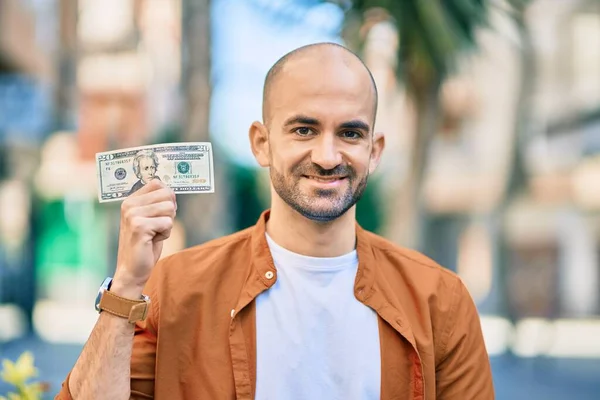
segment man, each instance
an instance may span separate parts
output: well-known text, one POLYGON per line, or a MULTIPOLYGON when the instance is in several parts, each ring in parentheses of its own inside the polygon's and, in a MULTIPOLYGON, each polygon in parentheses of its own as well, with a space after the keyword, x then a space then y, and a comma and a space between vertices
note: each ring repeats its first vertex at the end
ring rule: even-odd
POLYGON ((158 158, 152 150, 142 150, 138 152, 133 160, 133 168, 135 174, 139 180, 134 183, 128 195, 131 195, 152 180, 159 179, 156 175, 159 163, 158 158))
POLYGON ((355 55, 337 44, 319 44, 296 49, 276 63, 266 77, 263 104, 263 122, 254 122, 249 130, 250 144, 259 164, 270 169, 272 204, 253 228, 183 251, 158 262, 163 240, 168 237, 176 211, 175 194, 159 182, 152 182, 123 202, 118 263, 112 286, 101 295, 99 308, 103 310, 87 344, 58 397, 62 399, 178 399, 347 399, 436 399, 485 400, 494 398, 490 369, 475 305, 458 277, 418 253, 398 247, 360 228, 355 222, 355 204, 377 166, 384 147, 384 136, 373 132, 378 94, 369 71, 355 55), (151 304, 139 299, 142 293, 149 295, 151 304))

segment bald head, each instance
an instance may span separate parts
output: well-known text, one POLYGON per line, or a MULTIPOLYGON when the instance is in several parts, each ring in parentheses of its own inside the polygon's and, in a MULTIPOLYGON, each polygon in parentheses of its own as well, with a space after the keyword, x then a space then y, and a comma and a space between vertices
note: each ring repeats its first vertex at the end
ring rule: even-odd
POLYGON ((288 78, 297 80, 317 78, 327 73, 344 73, 348 76, 368 83, 369 91, 365 96, 372 97, 373 113, 373 124, 376 112, 378 97, 376 85, 371 73, 366 66, 358 56, 343 46, 333 43, 318 43, 301 47, 290 52, 279 59, 269 70, 264 83, 262 112, 263 116, 263 123, 268 126, 271 119, 273 108, 272 101, 276 92, 282 89, 281 83, 288 78))

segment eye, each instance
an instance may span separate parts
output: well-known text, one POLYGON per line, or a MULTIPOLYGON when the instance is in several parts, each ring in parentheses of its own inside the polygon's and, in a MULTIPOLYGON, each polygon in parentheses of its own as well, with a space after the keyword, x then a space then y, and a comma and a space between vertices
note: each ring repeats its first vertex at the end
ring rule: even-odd
POLYGON ((314 133, 311 128, 305 127, 299 127, 301 128, 297 128, 294 132, 300 136, 304 136, 305 137, 310 135, 314 133))
POLYGON ((343 131, 341 134, 343 138, 350 139, 358 139, 362 137, 362 135, 360 132, 354 131, 343 131))

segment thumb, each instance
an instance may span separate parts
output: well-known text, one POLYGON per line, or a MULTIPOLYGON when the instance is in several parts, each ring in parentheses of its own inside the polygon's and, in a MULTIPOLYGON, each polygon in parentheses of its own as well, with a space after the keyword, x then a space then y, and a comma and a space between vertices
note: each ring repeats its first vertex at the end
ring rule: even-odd
POLYGON ((161 240, 157 241, 154 241, 153 244, 153 250, 155 264, 159 260, 163 249, 163 241, 161 240))

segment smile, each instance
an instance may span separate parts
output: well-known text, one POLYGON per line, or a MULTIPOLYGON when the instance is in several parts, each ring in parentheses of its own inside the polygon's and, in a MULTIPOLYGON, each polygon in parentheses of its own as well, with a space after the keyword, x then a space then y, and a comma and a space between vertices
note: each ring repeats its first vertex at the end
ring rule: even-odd
POLYGON ((317 176, 303 176, 307 179, 315 183, 329 187, 338 185, 339 184, 346 179, 346 177, 340 176, 325 177, 317 176))

